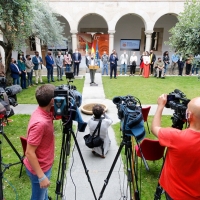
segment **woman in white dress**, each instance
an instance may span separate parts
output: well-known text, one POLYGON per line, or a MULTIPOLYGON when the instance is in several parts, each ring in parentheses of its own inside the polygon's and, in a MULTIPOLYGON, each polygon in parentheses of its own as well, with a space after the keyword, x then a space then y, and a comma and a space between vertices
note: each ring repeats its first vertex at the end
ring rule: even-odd
MULTIPOLYGON (((113 122, 108 116, 105 112, 103 107, 99 104, 95 104, 97 105, 94 105, 92 110, 93 112, 93 117, 89 120, 88 124, 90 133, 92 135, 98 124, 100 119, 102 120, 100 130, 100 136, 103 140, 104 141, 103 146, 103 148, 101 147, 102 146, 93 148, 92 152, 95 154, 95 153, 99 154, 102 158, 105 158, 105 156, 108 152, 110 145, 111 142, 108 133, 108 128, 112 123, 113 122)), ((96 135, 98 134, 98 130, 95 134, 96 135)))

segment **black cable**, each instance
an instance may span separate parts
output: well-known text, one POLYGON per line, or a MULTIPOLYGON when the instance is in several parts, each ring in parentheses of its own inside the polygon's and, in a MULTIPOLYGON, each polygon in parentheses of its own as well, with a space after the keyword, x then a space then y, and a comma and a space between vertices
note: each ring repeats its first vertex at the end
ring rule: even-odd
MULTIPOLYGON (((74 196, 75 194, 75 200, 76 200, 76 186, 72 176, 72 172, 71 174, 74 162, 74 157, 75 143, 74 146, 72 150, 72 163, 70 169, 70 177, 74 186, 75 190, 74 196)), ((75 135, 76 139, 77 138, 78 128, 77 131, 75 135)))

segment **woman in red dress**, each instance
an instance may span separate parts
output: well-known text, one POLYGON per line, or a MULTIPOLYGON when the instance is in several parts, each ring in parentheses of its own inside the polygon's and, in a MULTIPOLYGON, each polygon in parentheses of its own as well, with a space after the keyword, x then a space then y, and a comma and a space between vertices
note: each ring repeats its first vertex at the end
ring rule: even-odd
POLYGON ((146 54, 144 51, 140 58, 140 69, 139 76, 143 74, 144 63, 143 60, 143 56, 147 55, 146 54))
POLYGON ((149 73, 150 59, 149 53, 150 52, 146 51, 146 55, 144 56, 143 57, 144 69, 143 76, 144 78, 148 78, 149 77, 149 73))

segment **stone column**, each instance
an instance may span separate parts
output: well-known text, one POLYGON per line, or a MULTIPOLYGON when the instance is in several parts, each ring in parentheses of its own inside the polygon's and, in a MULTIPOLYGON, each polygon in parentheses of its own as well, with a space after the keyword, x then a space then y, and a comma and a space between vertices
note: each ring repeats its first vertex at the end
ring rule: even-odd
POLYGON ((36 37, 35 37, 36 51, 38 51, 40 56, 42 56, 41 46, 40 39, 36 37))
POLYGON ((109 35, 109 53, 108 51, 109 55, 111 54, 113 49, 114 49, 114 36, 115 30, 110 31, 112 30, 108 31, 109 35))
POLYGON ((146 42, 145 51, 150 51, 151 49, 150 50, 151 46, 152 36, 153 31, 145 31, 146 38, 146 42))
MULTIPOLYGON (((2 62, 5 67, 5 52, 2 46, 0 46, 0 53, 2 57, 2 62)), ((3 34, 0 30, 0 41, 3 41, 3 34)))
POLYGON ((78 31, 70 31, 72 34, 72 50, 74 53, 75 49, 77 49, 77 34, 76 36, 77 32, 78 31))

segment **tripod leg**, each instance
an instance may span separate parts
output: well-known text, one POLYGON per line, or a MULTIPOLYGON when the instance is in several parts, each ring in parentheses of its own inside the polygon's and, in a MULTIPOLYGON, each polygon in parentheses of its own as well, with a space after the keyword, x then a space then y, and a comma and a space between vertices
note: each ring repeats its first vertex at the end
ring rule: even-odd
POLYGON ((82 155, 81 151, 79 146, 75 135, 73 131, 72 130, 72 135, 74 139, 75 143, 76 146, 80 157, 85 171, 86 175, 88 179, 89 184, 90 182, 90 187, 91 187, 95 200, 97 200, 97 198, 92 184, 91 181, 89 174, 89 170, 87 168, 82 155))
POLYGON ((100 195, 98 199, 99 200, 103 197, 103 194, 106 187, 109 181, 111 175, 118 159, 120 155, 122 149, 125 143, 124 144, 124 139, 121 143, 117 153, 114 160, 109 172, 106 179, 104 180, 104 184, 102 189, 100 193, 100 195))

